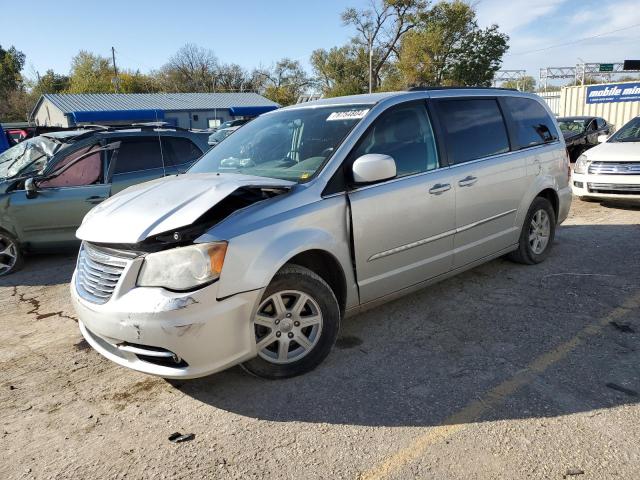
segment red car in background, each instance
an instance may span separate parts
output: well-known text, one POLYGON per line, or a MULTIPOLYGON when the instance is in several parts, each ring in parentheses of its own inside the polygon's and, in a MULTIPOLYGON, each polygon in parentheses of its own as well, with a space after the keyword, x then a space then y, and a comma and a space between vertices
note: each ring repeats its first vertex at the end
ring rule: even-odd
POLYGON ((29 134, 26 130, 22 129, 8 129, 6 133, 9 138, 15 143, 18 143, 28 138, 29 134))

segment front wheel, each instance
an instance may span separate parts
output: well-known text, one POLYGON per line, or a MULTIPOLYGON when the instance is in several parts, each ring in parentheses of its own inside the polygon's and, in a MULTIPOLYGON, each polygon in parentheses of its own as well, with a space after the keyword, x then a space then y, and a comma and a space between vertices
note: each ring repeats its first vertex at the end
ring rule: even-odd
POLYGON ((518 249, 508 255, 510 259, 517 262, 530 265, 540 263, 546 259, 549 254, 555 235, 556 219, 554 210, 550 202, 546 198, 540 197, 536 197, 532 203, 527 213, 520 236, 518 249))
POLYGON ((296 265, 288 265, 278 272, 265 292, 255 315, 253 323, 258 356, 244 363, 243 367, 251 373, 261 377, 273 379, 293 377, 311 371, 324 360, 335 342, 340 324, 340 307, 333 291, 323 279, 309 269, 296 265))
POLYGON ((23 256, 17 241, 13 236, 6 232, 0 230, 0 276, 8 274, 20 269, 23 263, 23 256))

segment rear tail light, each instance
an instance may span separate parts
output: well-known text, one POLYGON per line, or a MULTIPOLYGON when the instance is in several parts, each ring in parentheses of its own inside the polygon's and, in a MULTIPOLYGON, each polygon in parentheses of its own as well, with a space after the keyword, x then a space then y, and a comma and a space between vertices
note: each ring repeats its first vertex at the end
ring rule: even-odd
POLYGON ((569 182, 569 180, 571 176, 571 168, 570 155, 568 149, 566 149, 565 152, 565 156, 567 168, 567 178, 569 182))

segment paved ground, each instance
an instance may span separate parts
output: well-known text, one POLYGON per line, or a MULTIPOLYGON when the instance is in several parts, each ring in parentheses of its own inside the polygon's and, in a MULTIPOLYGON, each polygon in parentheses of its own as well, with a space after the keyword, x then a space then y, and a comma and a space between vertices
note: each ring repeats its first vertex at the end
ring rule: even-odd
POLYGON ((0 281, 0 479, 13 478, 331 478, 368 479, 389 478, 478 479, 560 478, 595 479, 640 477, 640 210, 575 201, 569 221, 559 229, 551 258, 541 266, 525 267, 501 259, 345 322, 337 347, 319 369, 303 377, 274 383, 250 377, 238 368, 204 379, 173 384, 120 368, 94 353, 81 338, 66 290, 74 262, 73 256, 32 258, 23 271, 0 281), (195 433, 194 441, 173 445, 166 438, 174 432, 195 433))

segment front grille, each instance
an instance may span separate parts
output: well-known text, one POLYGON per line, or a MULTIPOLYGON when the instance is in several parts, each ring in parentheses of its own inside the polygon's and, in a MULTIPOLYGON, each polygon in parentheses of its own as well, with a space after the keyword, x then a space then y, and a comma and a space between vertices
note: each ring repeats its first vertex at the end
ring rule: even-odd
POLYGON ((600 193, 621 194, 636 195, 640 194, 640 184, 622 184, 600 183, 588 183, 588 191, 595 193, 600 193))
POLYGON ((94 303, 101 304, 106 303, 112 295, 122 273, 128 262, 127 258, 115 256, 108 252, 97 248, 87 243, 83 243, 80 250, 78 259, 76 277, 76 284, 78 293, 85 299, 94 303))
POLYGON ((640 175, 640 162, 606 162, 594 161, 589 165, 588 174, 626 175, 640 175))

